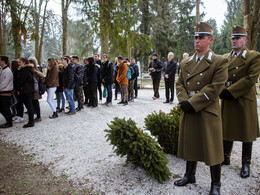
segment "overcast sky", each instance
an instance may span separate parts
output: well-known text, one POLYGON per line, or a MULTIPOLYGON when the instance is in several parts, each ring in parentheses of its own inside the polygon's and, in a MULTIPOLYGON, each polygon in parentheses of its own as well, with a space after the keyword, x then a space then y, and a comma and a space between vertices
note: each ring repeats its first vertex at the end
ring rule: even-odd
MULTIPOLYGON (((203 12, 203 10, 206 14, 204 20, 207 20, 211 18, 215 19, 217 23, 218 27, 219 30, 223 24, 224 19, 225 17, 224 15, 226 11, 227 7, 225 0, 201 0, 201 2, 204 2, 204 7, 202 6, 200 6, 200 12, 203 12)), ((48 3, 48 8, 54 9, 57 14, 61 14, 61 5, 60 0, 50 0, 49 5, 48 3)), ((195 9, 194 12, 195 14, 195 9)))

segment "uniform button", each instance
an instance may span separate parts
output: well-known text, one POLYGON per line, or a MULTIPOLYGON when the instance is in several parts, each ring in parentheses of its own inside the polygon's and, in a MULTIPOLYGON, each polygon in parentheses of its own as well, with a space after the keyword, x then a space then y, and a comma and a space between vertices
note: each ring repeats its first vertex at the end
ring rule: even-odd
POLYGON ((188 72, 187 76, 189 77, 190 75, 188 72))
POLYGON ((238 69, 238 67, 235 68, 238 69))
POLYGON ((187 82, 188 85, 191 83, 187 82))
POLYGON ((197 82, 197 85, 200 85, 200 82, 197 82))
POLYGON ((204 75, 202 74, 204 73, 200 73, 200 76, 204 75))
POLYGON ((234 77, 237 75, 233 74, 233 78, 234 77))

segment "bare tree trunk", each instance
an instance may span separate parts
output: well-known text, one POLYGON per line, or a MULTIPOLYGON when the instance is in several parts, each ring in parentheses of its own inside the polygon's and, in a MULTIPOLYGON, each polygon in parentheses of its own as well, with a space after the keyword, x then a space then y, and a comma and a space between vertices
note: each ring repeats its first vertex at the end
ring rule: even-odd
POLYGON ((42 53, 43 41, 45 29, 46 15, 47 7, 49 0, 46 0, 45 6, 44 9, 43 20, 41 34, 39 48, 39 52, 37 57, 38 61, 38 64, 41 65, 42 59, 42 53))
POLYGON ((99 15, 100 23, 100 32, 101 50, 101 55, 104 54, 110 55, 109 54, 109 37, 110 19, 110 11, 108 5, 110 3, 105 1, 107 0, 99 0, 99 11, 100 17, 99 15))
POLYGON ((258 35, 259 37, 258 32, 259 25, 260 11, 260 0, 255 0, 254 3, 252 16, 252 20, 251 37, 251 42, 250 49, 255 50, 257 49, 257 45, 258 35))
POLYGON ((248 40, 247 47, 252 50, 256 50, 257 46, 258 34, 259 21, 260 13, 260 0, 254 0, 253 12, 251 14, 250 11, 250 0, 244 0, 244 26, 247 32, 248 36, 248 40))
POLYGON ((41 8, 43 1, 44 0, 40 0, 39 2, 39 6, 37 11, 37 1, 35 0, 34 3, 34 25, 35 29, 34 33, 35 47, 35 57, 39 60, 38 58, 39 54, 39 30, 40 22, 41 8))
POLYGON ((5 45, 4 41, 3 32, 4 31, 3 27, 2 23, 3 25, 3 6, 4 6, 2 1, 1 0, 2 7, 1 5, 0 14, 0 54, 2 55, 6 55, 5 45))
POLYGON ((68 17, 68 9, 71 2, 71 0, 62 0, 62 23, 63 33, 62 37, 63 45, 63 55, 66 55, 67 53, 67 37, 68 31, 67 33, 68 17))
POLYGON ((8 0, 9 6, 10 4, 11 11, 12 27, 12 31, 15 53, 15 58, 17 59, 21 57, 22 52, 21 39, 21 35, 20 33, 21 29, 20 25, 20 21, 17 15, 17 4, 16 0, 8 0))
MULTIPOLYGON (((127 36, 127 42, 128 54, 128 58, 131 59, 131 39, 130 32, 129 34, 130 29, 128 29, 127 36)), ((128 18, 130 18, 130 0, 128 0, 128 18)))
POLYGON ((197 26, 200 21, 200 9, 199 8, 200 4, 200 0, 196 0, 196 28, 197 30, 197 26))

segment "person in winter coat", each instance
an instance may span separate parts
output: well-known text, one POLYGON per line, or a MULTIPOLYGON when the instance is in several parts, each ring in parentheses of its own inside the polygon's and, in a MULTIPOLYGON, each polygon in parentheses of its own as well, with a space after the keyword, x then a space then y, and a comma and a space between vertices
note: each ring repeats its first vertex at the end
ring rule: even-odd
POLYGON ((45 78, 45 84, 47 88, 47 94, 48 92, 47 101, 51 108, 53 112, 53 115, 48 117, 51 119, 53 119, 58 117, 58 115, 55 102, 54 99, 54 94, 56 90, 56 89, 59 85, 59 72, 58 65, 55 59, 54 58, 50 58, 48 59, 47 74, 45 78))
POLYGON ((214 54, 209 48, 213 40, 213 29, 208 23, 200 22, 196 28, 195 37, 195 47, 196 53, 191 57, 181 62, 181 71, 176 86, 176 91, 181 110, 180 121, 178 147, 178 156, 186 161, 186 172, 183 178, 174 182, 174 185, 179 186, 184 186, 190 183, 195 183, 196 181, 195 177, 197 161, 201 161, 210 166, 211 180, 211 186, 210 195, 216 195, 220 194, 221 165, 224 159, 223 153, 221 116, 220 116, 219 95, 224 87, 227 77, 227 60, 222 56, 214 54))
POLYGON ((124 106, 128 105, 128 77, 127 79, 128 68, 127 61, 123 61, 123 57, 121 56, 119 56, 118 59, 118 72, 116 80, 120 86, 121 90, 121 98, 122 100, 117 104, 123 104, 124 106))
POLYGON ((98 73, 98 69, 96 65, 95 64, 94 59, 93 57, 89 57, 88 59, 88 63, 87 80, 87 84, 89 88, 89 102, 87 106, 90 107, 96 107, 98 106, 97 91, 98 78, 97 77, 98 73))
POLYGON ((102 95, 103 97, 102 90, 101 86, 102 84, 102 79, 101 81, 102 75, 102 60, 101 62, 99 54, 96 53, 94 56, 95 64, 98 69, 97 77, 98 81, 97 87, 99 94, 99 103, 102 103, 102 95))
POLYGON ((174 88, 175 76, 177 65, 178 64, 174 61, 173 60, 174 54, 171 52, 169 52, 168 57, 168 61, 165 62, 164 66, 162 71, 163 71, 164 78, 165 82, 165 91, 166 101, 163 103, 168 103, 172 104, 174 99, 174 88), (171 98, 169 98, 169 90, 171 94, 171 98))
MULTIPOLYGON (((42 97, 40 93, 39 94, 39 90, 37 91, 35 91, 33 95, 33 106, 36 112, 37 117, 35 118, 35 122, 38 122, 42 120, 41 117, 41 111, 40 106, 39 99, 42 99, 42 97)), ((38 82, 44 78, 44 74, 37 68, 37 65, 35 60, 29 58, 29 62, 32 64, 33 64, 34 77, 36 78, 37 82, 38 82)))
POLYGON ((84 69, 83 84, 83 89, 85 98, 84 105, 87 105, 89 102, 89 88, 87 82, 87 77, 88 65, 88 61, 87 57, 84 57, 83 60, 84 65, 84 69))
POLYGON ((102 67, 103 67, 102 74, 102 82, 104 86, 107 90, 107 95, 106 102, 103 104, 108 106, 112 105, 112 92, 113 76, 113 64, 108 60, 108 56, 105 54, 103 54, 102 59, 103 60, 102 67))
POLYGON ((12 127, 12 116, 10 108, 11 94, 12 96, 13 86, 13 75, 11 70, 9 67, 9 60, 7 56, 0 56, 0 66, 2 69, 1 73, 0 74, 0 112, 4 117, 6 121, 6 123, 0 125, 0 128, 7 128, 12 127))
POLYGON ((113 75, 115 87, 115 99, 113 100, 117 100, 118 91, 119 93, 120 91, 120 86, 117 81, 116 78, 117 78, 118 70, 118 60, 119 59, 115 58, 115 62, 113 66, 114 68, 114 74, 113 75))
POLYGON ((159 88, 161 77, 161 71, 163 67, 163 66, 161 61, 157 59, 157 55, 155 52, 153 55, 153 59, 150 63, 149 65, 149 69, 152 79, 153 84, 154 96, 152 97, 153 99, 154 100, 160 97, 159 92, 159 88))
POLYGON ((56 108, 59 113, 63 111, 65 111, 65 99, 63 91, 64 92, 63 86, 64 88, 63 81, 63 76, 64 66, 63 64, 59 64, 58 66, 59 70, 59 86, 57 88, 55 94, 56 92, 57 102, 57 108, 56 108))
POLYGON ((66 100, 68 101, 69 105, 69 111, 65 114, 72 115, 76 114, 75 107, 75 103, 73 97, 74 88, 75 88, 74 72, 73 68, 69 62, 69 58, 64 56, 64 57, 61 58, 61 63, 64 65, 63 78, 64 94, 65 92, 66 100))
POLYGON ((222 111, 223 137, 224 151, 224 161, 221 165, 230 165, 230 157, 234 140, 242 142, 242 167, 240 173, 241 178, 246 178, 250 176, 250 169, 253 141, 260 136, 259 131, 259 123, 257 109, 256 89, 255 84, 256 83, 260 73, 260 53, 255 51, 248 50, 246 46, 247 40, 247 34, 246 29, 240 26, 234 26, 232 29, 232 47, 233 49, 228 56, 228 81, 226 82, 226 86, 221 93, 220 96, 222 103, 221 107, 222 111))
POLYGON ((75 66, 73 67, 75 72, 78 76, 80 80, 80 82, 78 86, 75 86, 74 93, 74 101, 78 101, 78 108, 77 106, 76 111, 80 111, 85 108, 82 106, 84 105, 83 88, 83 82, 84 72, 84 68, 79 62, 79 57, 77 56, 72 56, 72 62, 75 66))
MULTIPOLYGON (((33 127, 34 125, 34 121, 33 102, 34 86, 34 81, 33 77, 34 73, 33 68, 33 64, 30 64, 28 59, 24 57, 21 57, 18 62, 19 63, 17 83, 16 84, 15 89, 20 97, 21 102, 24 104, 28 112, 29 118, 29 122, 23 126, 24 128, 33 127)), ((23 118, 23 109, 21 110, 17 110, 17 115, 23 118)))

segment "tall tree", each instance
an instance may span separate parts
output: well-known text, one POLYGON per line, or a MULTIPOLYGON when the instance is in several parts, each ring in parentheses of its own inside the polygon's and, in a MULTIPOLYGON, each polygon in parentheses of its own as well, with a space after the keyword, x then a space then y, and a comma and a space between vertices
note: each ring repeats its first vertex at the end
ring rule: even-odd
POLYGON ((41 64, 42 58, 42 50, 44 33, 45 27, 46 17, 47 7, 49 0, 41 0, 37 2, 38 1, 34 0, 33 7, 33 13, 32 13, 34 21, 34 31, 31 37, 35 42, 35 56, 38 60, 39 64, 41 64), (43 15, 41 15, 42 10, 42 6, 45 1, 45 3, 43 11, 43 15), (41 27, 41 33, 40 30, 40 25, 41 27))
POLYGON ((62 46, 63 54, 64 55, 68 54, 67 53, 67 42, 68 26, 68 13, 69 7, 72 1, 73 0, 61 0, 62 16, 62 27, 63 31, 62 36, 62 40, 63 48, 62 46))
POLYGON ((7 19, 8 8, 6 2, 3 0, 0 1, 1 2, 0 11, 0 54, 5 55, 6 55, 7 51, 7 38, 8 34, 7 19))
POLYGON ((251 9, 251 4, 250 0, 244 0, 244 27, 246 28, 248 35, 248 48, 251 49, 256 50, 257 48, 258 32, 259 27, 260 9, 260 0, 253 0, 253 9, 251 9), (252 10, 254 11, 251 11, 252 10))

